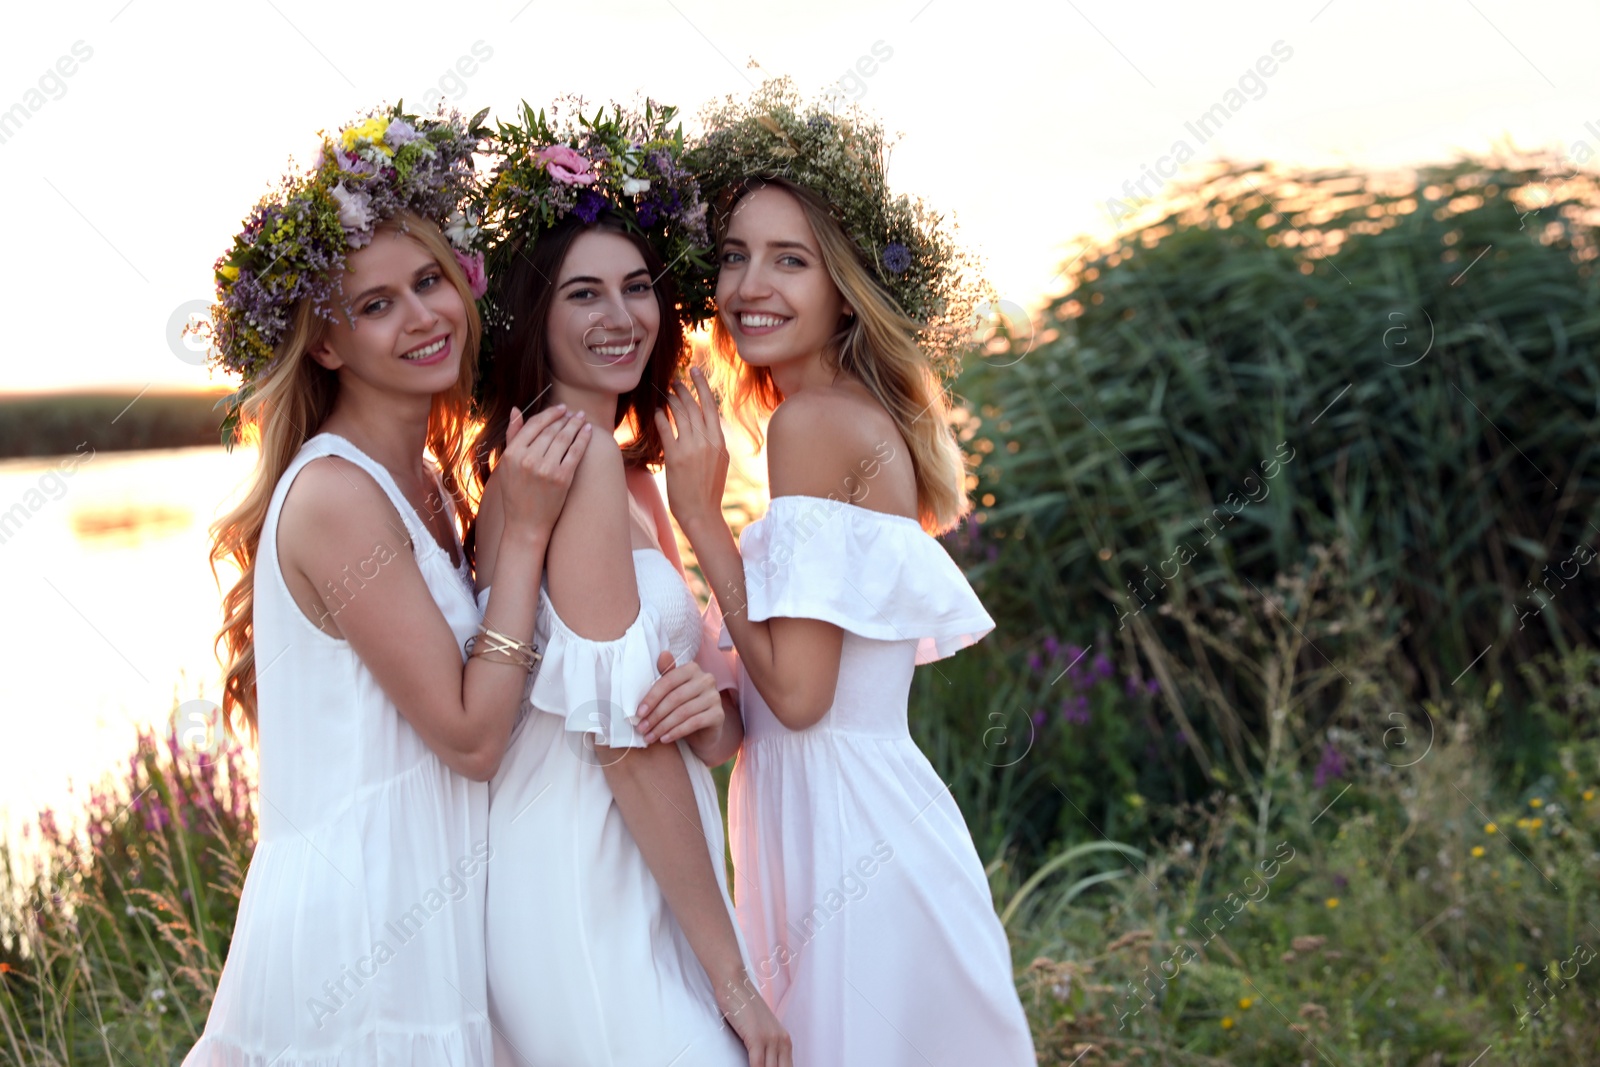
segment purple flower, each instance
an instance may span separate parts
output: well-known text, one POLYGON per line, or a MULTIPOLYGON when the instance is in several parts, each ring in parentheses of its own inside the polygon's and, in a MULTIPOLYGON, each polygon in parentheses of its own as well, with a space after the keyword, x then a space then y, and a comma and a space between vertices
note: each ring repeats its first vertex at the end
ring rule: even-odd
POLYGON ((1094 678, 1098 680, 1109 679, 1112 675, 1112 663, 1107 656, 1102 653, 1095 656, 1092 665, 1092 673, 1094 678))
POLYGON ((1080 694, 1076 697, 1063 700, 1060 707, 1060 715, 1065 722, 1076 724, 1087 724, 1090 720, 1089 704, 1087 697, 1080 694))
POLYGON ((891 242, 885 248, 883 255, 883 263, 886 270, 893 274, 900 274, 907 270, 911 264, 911 258, 909 250, 904 244, 897 242, 891 242))
POLYGON ((577 215, 585 224, 593 224, 601 210, 605 205, 604 197, 592 190, 585 189, 580 195, 573 209, 573 213, 577 215))
POLYGON ((410 124, 403 119, 396 119, 390 121, 383 139, 392 147, 397 149, 408 143, 420 139, 422 135, 410 124))
POLYGON ((1331 780, 1345 777, 1346 766, 1343 754, 1330 742, 1325 744, 1314 775, 1314 788, 1321 789, 1331 780))
POLYGON ((1046 655, 1053 659, 1057 656, 1060 650, 1060 646, 1056 639, 1053 635, 1049 635, 1044 638, 1043 645, 1046 655))
POLYGON ((1333 877, 1333 882, 1336 889, 1343 890, 1348 887, 1348 879, 1344 876, 1336 873, 1333 877))
POLYGON ((659 208, 654 199, 646 199, 639 203, 636 210, 637 220, 640 226, 647 229, 655 225, 659 216, 659 208))
POLYGON ((1043 664, 1041 659, 1037 653, 1030 653, 1027 660, 1027 663, 1030 673, 1037 675, 1043 671, 1043 664))
POLYGON ((1156 678, 1151 678, 1146 683, 1145 688, 1147 695, 1154 696, 1160 692, 1160 685, 1156 678))
POLYGON ((1047 716, 1043 709, 1039 709, 1034 711, 1031 717, 1033 723, 1035 727, 1042 728, 1046 721, 1047 716))

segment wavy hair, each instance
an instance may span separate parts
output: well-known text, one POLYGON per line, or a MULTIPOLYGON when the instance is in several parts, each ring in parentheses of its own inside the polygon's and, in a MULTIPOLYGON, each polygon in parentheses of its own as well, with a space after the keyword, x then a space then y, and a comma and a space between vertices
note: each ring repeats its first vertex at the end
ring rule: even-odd
MULTIPOLYGON (((948 407, 937 373, 916 340, 918 327, 877 279, 826 203, 812 190, 781 177, 748 177, 731 189, 718 215, 716 237, 719 255, 738 202, 754 191, 770 186, 794 196, 818 240, 822 260, 832 282, 856 314, 843 318, 823 351, 828 365, 858 379, 888 412, 908 446, 916 479, 919 521, 926 531, 937 535, 955 526, 972 507, 966 493, 966 468, 949 422, 948 407)), ((751 365, 737 358, 737 347, 719 312, 712 324, 712 346, 720 361, 719 381, 731 397, 731 413, 758 444, 763 440, 757 419, 770 414, 783 399, 772 379, 770 369, 751 365)))
MULTIPOLYGON (((325 337, 328 321, 316 313, 309 300, 301 300, 291 312, 292 329, 276 349, 272 365, 252 383, 252 393, 242 403, 240 418, 241 439, 259 444, 259 458, 249 487, 241 503, 211 526, 210 566, 219 586, 218 563, 230 562, 241 572, 222 600, 224 621, 214 643, 223 668, 222 709, 228 728, 238 733, 237 719, 254 735, 257 727, 256 659, 253 638, 254 585, 259 546, 269 507, 278 483, 303 446, 318 431, 332 411, 338 392, 338 376, 307 355, 325 337)), ((444 485, 460 512, 465 508, 463 473, 467 427, 482 329, 468 280, 438 225, 405 211, 381 223, 374 232, 401 232, 433 255, 442 272, 461 295, 467 316, 467 337, 459 376, 452 388, 434 395, 427 425, 427 448, 438 464, 444 485)))
MULTIPOLYGON (((549 406, 553 381, 547 327, 560 269, 576 239, 589 232, 615 233, 625 238, 638 250, 651 277, 660 315, 660 326, 639 385, 620 397, 613 430, 627 422, 632 434, 622 451, 628 466, 651 467, 661 464, 665 450, 653 415, 664 406, 671 382, 688 356, 688 342, 681 324, 676 283, 648 241, 628 228, 622 218, 607 208, 588 224, 572 213, 538 239, 529 252, 508 248, 503 267, 491 271, 491 294, 496 306, 510 312, 492 328, 490 357, 483 384, 483 426, 471 445, 471 465, 480 498, 495 459, 504 450, 510 414, 514 405, 530 415, 549 406)), ((466 542, 469 558, 475 558, 475 521, 466 542)))

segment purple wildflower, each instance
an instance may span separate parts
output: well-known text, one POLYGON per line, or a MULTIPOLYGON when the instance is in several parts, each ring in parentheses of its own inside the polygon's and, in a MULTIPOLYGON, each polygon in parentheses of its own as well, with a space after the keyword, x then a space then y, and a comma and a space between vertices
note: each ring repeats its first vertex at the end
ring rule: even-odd
POLYGON ((573 213, 577 215, 585 224, 592 224, 605 204, 604 197, 592 190, 585 189, 580 195, 573 209, 573 213))
POLYGON ((1086 724, 1091 720, 1087 696, 1081 695, 1063 700, 1060 707, 1060 715, 1064 721, 1079 725, 1086 724))
POLYGON ((1153 696, 1160 692, 1160 685, 1157 679, 1153 677, 1146 682, 1145 690, 1148 695, 1153 696))
POLYGON ((1027 663, 1030 673, 1037 675, 1041 673, 1043 669, 1043 664, 1040 656, 1036 653, 1030 653, 1027 659, 1027 663))
POLYGON ((1096 655, 1092 663, 1092 675, 1097 680, 1103 680, 1108 679, 1112 676, 1113 670, 1111 661, 1104 653, 1096 655))
POLYGON ((408 121, 396 118, 389 123, 383 139, 393 148, 399 148, 408 143, 420 139, 422 135, 408 121))
POLYGON ((636 210, 637 220, 641 227, 648 229, 656 224, 659 216, 659 207, 653 198, 640 201, 636 210))
POLYGON ((1043 709, 1038 709, 1033 712, 1031 719, 1035 727, 1042 728, 1045 724, 1047 716, 1043 709))
POLYGON ((1331 780, 1344 778, 1346 768, 1345 760, 1341 752, 1330 742, 1325 744, 1314 775, 1314 788, 1321 789, 1331 780))
POLYGON ((1053 659, 1059 654, 1060 646, 1056 638, 1052 635, 1048 635, 1044 638, 1043 647, 1046 655, 1053 659))
POLYGON ((1124 686, 1126 695, 1131 698, 1137 698, 1143 691, 1143 687, 1140 681, 1135 677, 1130 675, 1126 680, 1124 686))
POLYGON ((904 244, 897 242, 891 242, 885 248, 883 255, 883 263, 886 270, 893 274, 900 274, 907 270, 911 264, 911 258, 909 250, 904 244))

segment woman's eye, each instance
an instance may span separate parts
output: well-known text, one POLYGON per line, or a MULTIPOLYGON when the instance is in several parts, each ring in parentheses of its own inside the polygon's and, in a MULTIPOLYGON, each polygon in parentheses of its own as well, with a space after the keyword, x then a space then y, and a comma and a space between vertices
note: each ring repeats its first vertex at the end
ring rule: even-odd
POLYGON ((779 258, 779 263, 784 266, 795 267, 802 268, 806 266, 805 262, 797 256, 791 255, 786 255, 779 258))
POLYGON ((370 315, 379 313, 386 308, 389 303, 388 299, 377 299, 370 302, 363 309, 363 313, 370 315))
POLYGON ((431 288, 442 280, 442 276, 438 274, 430 274, 419 280, 417 284, 417 291, 425 291, 431 288))
POLYGON ((739 252, 730 251, 724 253, 721 261, 725 264, 733 264, 742 260, 742 256, 739 252))
POLYGON ((588 299, 594 295, 594 291, 590 289, 583 289, 573 290, 568 293, 568 298, 573 300, 588 299))
POLYGON ((647 293, 653 291, 653 284, 646 281, 642 281, 631 284, 628 290, 629 293, 636 294, 647 293))

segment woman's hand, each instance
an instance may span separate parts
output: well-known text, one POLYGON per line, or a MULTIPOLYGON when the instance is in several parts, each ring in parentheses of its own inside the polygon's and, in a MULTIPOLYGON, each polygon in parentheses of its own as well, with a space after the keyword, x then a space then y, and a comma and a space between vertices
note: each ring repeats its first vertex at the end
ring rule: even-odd
POLYGON ((793 1067, 792 1038, 756 990, 754 982, 746 975, 743 980, 728 983, 729 987, 718 991, 717 998, 724 1017, 746 1047, 750 1067, 793 1067))
POLYGON ((584 414, 567 412, 564 405, 554 405, 524 423, 520 409, 511 408, 506 445, 490 478, 499 480, 507 529, 520 527, 548 537, 560 515, 575 472, 593 431, 584 414))
POLYGON ((681 381, 674 381, 668 401, 672 416, 670 425, 665 411, 658 410, 654 418, 664 446, 666 481, 669 507, 688 536, 691 524, 708 520, 721 521, 721 506, 730 458, 725 447, 716 400, 701 369, 692 367, 693 389, 681 381))
POLYGON ((726 714, 714 677, 693 661, 677 667, 670 651, 662 651, 656 667, 663 674, 640 702, 636 727, 648 743, 670 743, 685 738, 693 745, 714 743, 724 727, 726 714))

